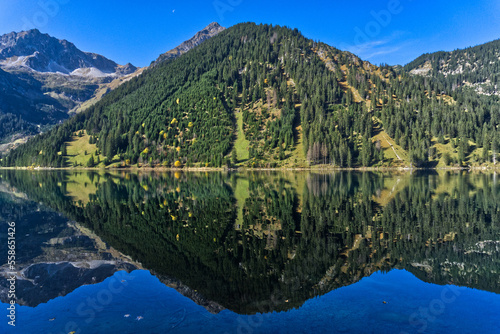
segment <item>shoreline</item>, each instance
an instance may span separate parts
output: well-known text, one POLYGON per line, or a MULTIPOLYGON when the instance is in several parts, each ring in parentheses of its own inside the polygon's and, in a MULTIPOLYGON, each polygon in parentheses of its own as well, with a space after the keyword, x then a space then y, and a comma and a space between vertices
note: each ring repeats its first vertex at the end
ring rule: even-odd
POLYGON ((429 168, 403 167, 353 167, 349 168, 341 167, 292 167, 270 168, 250 168, 246 167, 228 168, 204 167, 185 167, 181 168, 169 167, 111 167, 107 168, 85 167, 64 167, 60 168, 50 167, 0 167, 0 170, 19 170, 42 171, 121 171, 136 172, 140 171, 155 172, 240 172, 263 171, 275 171, 279 172, 288 171, 331 171, 380 172, 403 172, 428 171, 500 171, 500 166, 496 167, 487 167, 471 166, 469 167, 441 167, 437 168, 433 167, 429 168))

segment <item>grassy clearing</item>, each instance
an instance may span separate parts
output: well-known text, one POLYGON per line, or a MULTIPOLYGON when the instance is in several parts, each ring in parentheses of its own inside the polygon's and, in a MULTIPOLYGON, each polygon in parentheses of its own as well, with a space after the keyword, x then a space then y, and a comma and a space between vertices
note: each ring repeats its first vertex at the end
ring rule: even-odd
POLYGON ((285 152, 287 157, 283 164, 286 167, 307 167, 308 165, 305 153, 304 154, 303 137, 303 133, 301 125, 295 126, 296 139, 295 137, 296 143, 292 150, 285 152))
MULTIPOLYGON (((292 149, 285 152, 286 158, 284 161, 280 162, 280 166, 285 167, 308 167, 309 165, 307 161, 303 143, 303 132, 302 127, 300 121, 300 117, 301 116, 297 115, 297 119, 294 125, 294 138, 295 144, 292 149)), ((297 114, 299 109, 300 111, 301 104, 296 104, 295 108, 297 114)))
MULTIPOLYGON (((83 129, 82 133, 84 134, 80 137, 77 135, 79 131, 72 137, 71 141, 66 144, 67 153, 65 157, 66 165, 69 166, 78 166, 85 167, 92 154, 94 155, 95 162, 97 161, 97 157, 96 153, 98 149, 95 144, 89 144, 90 136, 83 129)), ((102 162, 106 158, 102 155, 99 156, 101 162, 97 167, 104 167, 102 162)))
POLYGON ((249 147, 250 141, 246 140, 245 135, 243 129, 243 113, 240 111, 236 111, 235 115, 237 122, 237 131, 236 140, 234 144, 234 149, 236 150, 237 158, 239 162, 246 162, 249 158, 249 147))
POLYGON ((450 142, 449 138, 446 139, 445 144, 441 144, 437 142, 437 138, 433 138, 432 141, 436 150, 436 154, 439 159, 439 163, 438 161, 437 167, 446 167, 448 166, 444 163, 444 159, 443 157, 447 154, 449 155, 452 161, 458 159, 458 149, 456 148, 452 148, 451 142, 450 142))
MULTIPOLYGON (((437 167, 448 167, 451 165, 455 165, 458 160, 458 147, 453 148, 450 140, 447 136, 445 139, 445 144, 441 144, 437 142, 437 138, 432 139, 436 152, 437 159, 439 159, 439 164, 438 162, 437 167), (450 164, 446 165, 444 162, 444 157, 447 153, 450 158, 450 164)), ((469 141, 469 147, 472 148, 468 155, 466 157, 467 165, 475 167, 494 167, 494 166, 491 160, 491 156, 492 152, 490 150, 489 153, 490 157, 488 162, 482 162, 483 152, 483 148, 477 148, 476 143, 469 141)))
POLYGON ((405 166, 409 166, 409 160, 407 152, 400 146, 396 144, 394 140, 382 129, 378 134, 372 137, 373 142, 379 140, 384 154, 384 159, 392 166, 397 166, 401 167, 405 166))

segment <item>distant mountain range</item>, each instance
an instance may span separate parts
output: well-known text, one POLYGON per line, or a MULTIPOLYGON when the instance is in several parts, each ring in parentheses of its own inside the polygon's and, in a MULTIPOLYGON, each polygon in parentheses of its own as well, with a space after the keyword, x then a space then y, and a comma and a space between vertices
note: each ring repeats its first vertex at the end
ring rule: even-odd
POLYGON ((98 77, 127 75, 134 72, 137 68, 130 64, 122 66, 100 55, 93 53, 82 52, 73 44, 65 40, 59 40, 46 34, 42 34, 38 29, 17 33, 13 32, 0 37, 0 65, 4 68, 26 69, 44 73, 48 72, 79 76, 98 77))
MULTIPOLYGON (((78 166, 88 159, 87 166, 187 166, 303 167, 315 165, 342 167, 440 167, 495 166, 500 148, 500 106, 497 87, 499 68, 500 43, 496 41, 467 49, 423 55, 406 66, 375 66, 353 54, 304 37, 298 30, 279 26, 245 23, 225 29, 216 23, 212 23, 180 46, 162 55, 147 68, 134 70, 131 65, 120 66, 100 56, 76 51, 71 43, 53 39, 36 31, 3 37, 3 69, 24 80, 35 80, 41 83, 41 92, 55 101, 35 104, 34 110, 50 110, 56 123, 58 112, 87 110, 4 159, 3 165, 78 166), (67 156, 65 148, 77 132, 87 142, 85 151, 94 153, 89 157, 79 151, 67 156), (38 54, 47 49, 72 50, 66 58, 53 51, 46 51, 44 58, 38 54), (24 41, 28 36, 47 41, 41 45, 24 41), (67 72, 50 72, 59 68, 67 72)), ((26 115, 23 120, 40 128, 26 115)))

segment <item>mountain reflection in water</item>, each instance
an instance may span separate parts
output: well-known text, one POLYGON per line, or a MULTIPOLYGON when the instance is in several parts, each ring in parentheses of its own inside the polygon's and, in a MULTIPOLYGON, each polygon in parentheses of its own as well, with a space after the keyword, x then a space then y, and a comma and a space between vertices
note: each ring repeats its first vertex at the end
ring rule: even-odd
MULTIPOLYGON (((226 309, 241 315, 290 310, 301 306, 309 299, 352 284, 376 272, 404 269, 423 281, 442 285, 447 284, 500 293, 500 187, 494 174, 456 172, 420 173, 289 172, 221 173, 110 173, 55 171, 39 172, 0 170, 0 225, 13 220, 17 223, 18 269, 22 274, 18 282, 18 304, 33 306, 67 294, 82 285, 99 283, 121 270, 147 269, 163 283, 191 299, 214 315, 226 309)), ((0 278, 0 298, 6 304, 6 278, 0 278)), ((0 249, 2 272, 6 272, 7 249, 0 249)), ((6 244, 5 235, 1 234, 0 244, 6 244)))

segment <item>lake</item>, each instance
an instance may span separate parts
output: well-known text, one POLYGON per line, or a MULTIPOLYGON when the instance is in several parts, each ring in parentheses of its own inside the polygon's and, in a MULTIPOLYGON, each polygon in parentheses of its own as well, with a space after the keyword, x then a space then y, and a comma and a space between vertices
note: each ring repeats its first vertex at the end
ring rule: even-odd
POLYGON ((168 172, 24 171, 0 170, 0 333, 376 333, 500 333, 500 177, 495 173, 455 171, 415 172, 260 172, 222 173, 168 172), (15 264, 8 264, 10 239, 15 241, 15 264), (16 274, 15 299, 9 296, 11 271, 16 274), (15 314, 15 327, 9 325, 9 314, 15 314), (15 311, 8 310, 11 300, 15 311))

